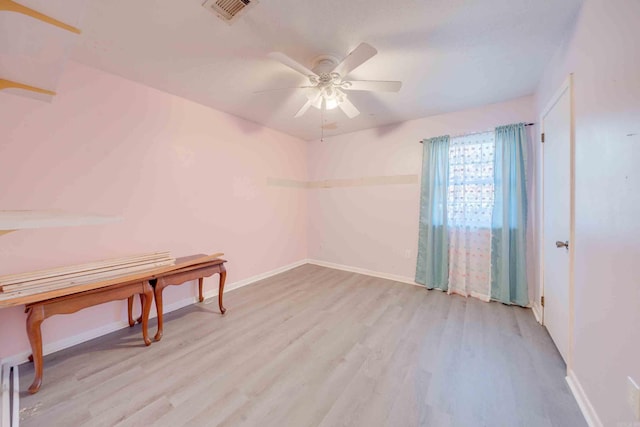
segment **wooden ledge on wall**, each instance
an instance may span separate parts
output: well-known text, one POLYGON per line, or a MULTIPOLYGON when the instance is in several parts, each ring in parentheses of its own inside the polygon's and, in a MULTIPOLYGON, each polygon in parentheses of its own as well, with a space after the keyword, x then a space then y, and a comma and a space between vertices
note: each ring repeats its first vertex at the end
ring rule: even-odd
POLYGON ((56 92, 41 88, 24 84, 17 82, 0 78, 0 90, 9 89, 20 89, 28 91, 42 94, 46 95, 55 96, 56 92))
POLYGON ((12 0, 0 0, 0 11, 6 11, 18 13, 28 16, 46 23, 77 34, 81 34, 81 30, 56 19, 41 13, 37 11, 22 5, 12 0))
POLYGON ((123 217, 115 216, 75 213, 51 210, 0 210, 0 235, 8 233, 15 230, 57 227, 63 227, 106 224, 120 221, 123 217))

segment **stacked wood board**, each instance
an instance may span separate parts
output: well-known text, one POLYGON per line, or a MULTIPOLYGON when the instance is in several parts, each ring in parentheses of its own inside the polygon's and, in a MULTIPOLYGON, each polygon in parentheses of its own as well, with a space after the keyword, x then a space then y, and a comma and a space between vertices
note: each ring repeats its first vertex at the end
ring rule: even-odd
POLYGON ((182 270, 191 268, 196 265, 213 261, 225 254, 217 253, 195 258, 183 263, 176 263, 175 259, 170 257, 167 252, 153 254, 141 255, 135 257, 152 257, 142 261, 133 257, 121 258, 74 266, 36 272, 4 276, 0 276, 0 308, 5 307, 26 304, 119 284, 152 279, 157 275, 176 270, 182 270), (113 263, 116 268, 110 268, 101 263, 113 263), (96 270, 107 269, 104 271, 96 270))
POLYGON ((18 274, 0 276, 0 300, 16 297, 42 293, 48 291, 67 288, 88 283, 97 282, 106 278, 122 277, 134 273, 148 271, 164 266, 170 266, 175 264, 175 258, 171 257, 170 252, 159 252, 111 259, 71 266, 18 274))

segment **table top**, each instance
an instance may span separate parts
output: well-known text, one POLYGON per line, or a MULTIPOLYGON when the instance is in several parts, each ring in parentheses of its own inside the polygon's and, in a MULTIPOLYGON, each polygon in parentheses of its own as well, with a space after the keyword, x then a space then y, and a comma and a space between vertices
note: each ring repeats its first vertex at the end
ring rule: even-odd
POLYGON ((16 291, 4 293, 0 292, 0 308, 40 302, 63 296, 89 291, 106 287, 150 280, 170 274, 202 267, 207 267, 220 264, 226 262, 226 260, 219 258, 223 253, 217 253, 212 255, 197 254, 185 257, 177 258, 174 265, 153 268, 132 273, 116 275, 97 281, 92 281, 84 283, 80 280, 73 286, 45 291, 34 289, 22 291, 16 291))

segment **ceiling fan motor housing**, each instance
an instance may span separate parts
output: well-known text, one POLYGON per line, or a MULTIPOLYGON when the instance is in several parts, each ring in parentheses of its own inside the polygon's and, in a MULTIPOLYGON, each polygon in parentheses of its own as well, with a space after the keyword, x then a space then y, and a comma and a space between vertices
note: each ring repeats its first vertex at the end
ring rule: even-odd
POLYGON ((315 73, 319 75, 331 73, 335 68, 338 65, 339 61, 335 56, 329 55, 322 55, 315 58, 312 63, 313 64, 312 69, 315 73))

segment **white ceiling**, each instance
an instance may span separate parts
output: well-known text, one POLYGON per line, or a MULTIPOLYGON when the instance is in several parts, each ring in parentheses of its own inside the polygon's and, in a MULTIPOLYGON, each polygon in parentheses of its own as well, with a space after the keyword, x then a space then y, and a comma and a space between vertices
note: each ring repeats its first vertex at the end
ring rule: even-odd
POLYGON ((304 92, 287 91, 257 94, 253 91, 306 84, 305 78, 266 56, 271 51, 281 51, 309 67, 313 59, 322 54, 333 54, 341 59, 361 42, 367 42, 377 48, 380 53, 350 75, 353 79, 400 80, 404 83, 400 93, 349 92, 349 97, 362 113, 350 120, 339 110, 325 112, 326 135, 333 135, 506 100, 533 93, 546 63, 571 27, 582 0, 263 0, 232 26, 227 24, 203 8, 200 0, 88 0, 82 27, 83 33, 71 57, 77 61, 189 99, 307 140, 317 139, 320 134, 321 116, 319 110, 312 108, 302 118, 292 118, 306 100, 304 92))

